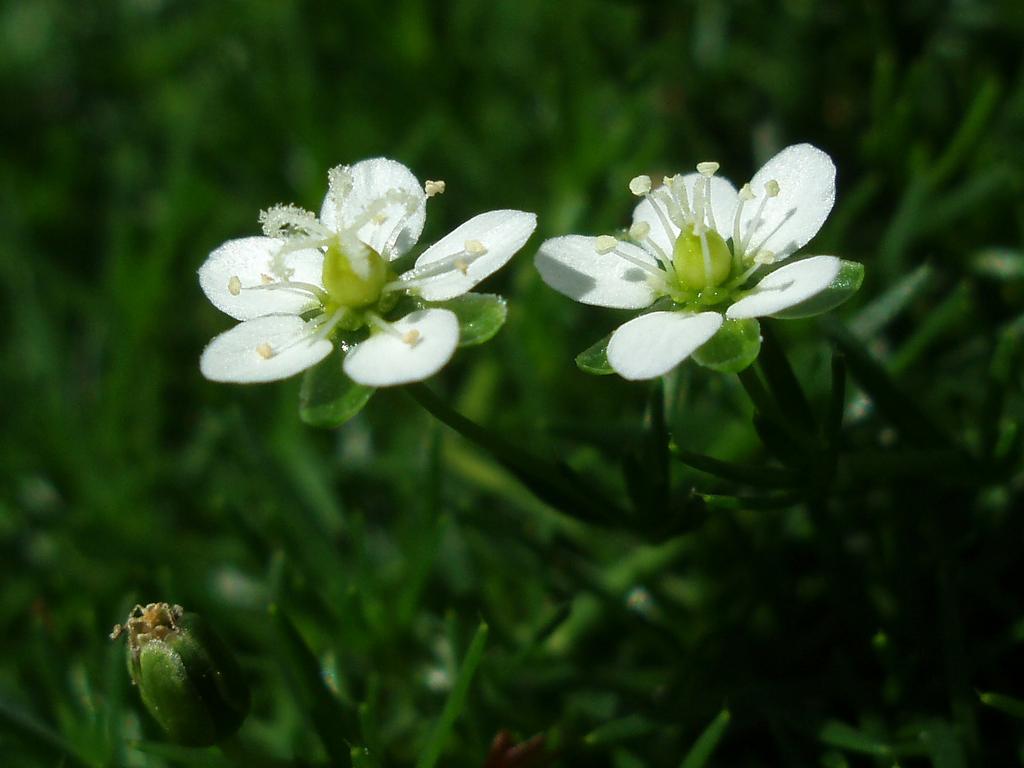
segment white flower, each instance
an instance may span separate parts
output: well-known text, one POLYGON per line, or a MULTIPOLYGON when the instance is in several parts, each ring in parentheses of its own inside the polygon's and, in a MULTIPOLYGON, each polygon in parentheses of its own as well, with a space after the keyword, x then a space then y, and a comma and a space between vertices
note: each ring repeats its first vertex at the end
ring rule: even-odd
POLYGON ((492 211, 474 217, 424 251, 410 270, 396 276, 391 264, 415 245, 424 227, 427 198, 444 191, 444 181, 427 181, 425 189, 409 169, 394 160, 379 158, 333 169, 319 216, 293 206, 278 206, 260 214, 265 236, 230 240, 212 252, 199 271, 200 285, 213 304, 241 323, 213 339, 201 354, 200 369, 208 379, 227 382, 260 382, 286 378, 316 364, 332 352, 334 331, 368 329, 369 337, 345 349, 344 372, 359 384, 376 387, 420 381, 436 373, 451 357, 459 341, 459 326, 455 312, 428 304, 459 297, 505 264, 527 240, 536 226, 535 214, 511 210, 492 211), (404 294, 418 298, 423 306, 393 322, 384 318, 404 294))
POLYGON ((657 309, 627 322, 612 333, 606 349, 608 365, 626 379, 648 379, 666 373, 709 341, 730 320, 741 320, 787 312, 794 316, 816 313, 837 305, 859 287, 862 267, 833 256, 810 256, 772 271, 750 288, 748 283, 767 267, 791 256, 817 233, 833 206, 835 195, 835 167, 827 154, 808 144, 789 146, 767 162, 738 192, 728 181, 715 175, 718 163, 699 163, 695 174, 668 177, 654 189, 649 177, 638 176, 629 183, 630 190, 643 199, 635 208, 628 237, 570 235, 546 240, 534 260, 546 284, 581 303, 615 308, 642 309, 659 302, 657 309))

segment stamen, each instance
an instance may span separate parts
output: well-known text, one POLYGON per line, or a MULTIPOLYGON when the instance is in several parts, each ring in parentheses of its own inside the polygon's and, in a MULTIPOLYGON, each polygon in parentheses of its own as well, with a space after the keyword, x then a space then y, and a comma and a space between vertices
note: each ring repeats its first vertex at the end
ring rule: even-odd
POLYGON ((619 241, 614 236, 608 235, 601 235, 595 238, 594 243, 595 250, 600 254, 606 254, 614 251, 618 246, 619 241))
POLYGON ((427 180, 424 186, 424 190, 427 197, 430 198, 444 193, 446 189, 446 182, 442 180, 427 180))
POLYGON ((647 195, 651 191, 652 183, 650 177, 646 175, 640 175, 633 178, 629 183, 629 188, 632 194, 639 197, 647 195))
POLYGON ((682 176, 677 174, 671 177, 667 177, 665 181, 665 185, 669 191, 674 201, 688 221, 692 223, 693 214, 690 208, 685 182, 682 176))
POLYGON ((471 239, 464 242, 464 249, 466 253, 472 256, 479 256, 487 253, 487 248, 479 240, 471 239))
POLYGON ((272 358, 275 354, 274 350, 268 342, 262 342, 256 347, 256 351, 259 356, 265 360, 272 358))
POLYGON ((241 289, 241 283, 240 278, 236 275, 230 277, 227 285, 229 293, 234 296, 239 296, 241 289))
MULTIPOLYGON (((775 197, 779 194, 780 187, 777 181, 773 179, 766 182, 764 186, 765 194, 761 199, 757 212, 749 224, 749 228, 743 241, 741 250, 743 254, 747 254, 747 249, 754 232, 759 225, 764 210, 768 200, 775 197)), ((749 187, 749 185, 744 186, 749 187)))
POLYGON ((696 170, 704 177, 709 178, 715 174, 720 167, 719 163, 712 161, 697 163, 696 170))
POLYGON ((748 182, 741 187, 738 193, 738 203, 734 217, 732 238, 733 268, 734 271, 740 267, 742 253, 741 232, 741 219, 742 213, 745 203, 753 199, 754 195, 748 182))
POLYGON ((667 285, 664 271, 649 263, 621 250, 616 247, 605 253, 609 252, 629 263, 641 269, 657 279, 659 285, 663 287, 667 285))
POLYGON ((264 285, 273 283, 274 281, 272 277, 262 272, 260 276, 261 284, 265 284, 264 285))
MULTIPOLYGON (((646 198, 651 201, 657 201, 664 205, 664 210, 671 222, 680 230, 681 230, 690 223, 690 219, 684 212, 671 193, 666 187, 662 186, 650 193, 646 198)), ((672 239, 674 235, 669 231, 669 238, 672 239)))
MULTIPOLYGON (((465 275, 473 262, 487 251, 484 247, 482 252, 471 253, 466 249, 456 252, 418 268, 413 268, 406 272, 397 279, 387 283, 382 288, 383 293, 414 288, 427 282, 434 277, 454 268, 465 275)), ((466 241, 470 243, 479 241, 466 241)))
POLYGON ((648 222, 643 221, 639 221, 630 226, 629 235, 631 239, 637 242, 643 242, 649 235, 651 228, 648 222))
POLYGON ((243 287, 239 290, 289 290, 295 292, 307 294, 317 300, 324 305, 328 303, 328 297, 325 291, 314 284, 297 281, 284 280, 280 282, 275 282, 243 287))
POLYGON ((394 337, 411 346, 415 346, 423 337, 419 330, 414 328, 403 333, 398 331, 394 326, 375 313, 369 312, 366 317, 374 327, 394 337))
POLYGON ((312 341, 318 341, 327 338, 336 326, 348 311, 345 307, 340 307, 332 313, 330 317, 325 321, 322 319, 326 316, 322 314, 310 321, 316 330, 312 341))

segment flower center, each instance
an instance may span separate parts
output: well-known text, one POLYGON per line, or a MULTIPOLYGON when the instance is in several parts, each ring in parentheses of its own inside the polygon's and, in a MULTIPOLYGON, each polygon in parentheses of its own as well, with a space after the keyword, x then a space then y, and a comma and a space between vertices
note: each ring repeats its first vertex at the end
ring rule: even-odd
POLYGON ((354 237, 339 237, 332 238, 327 247, 323 264, 322 283, 331 303, 339 307, 352 308, 364 307, 378 302, 387 279, 387 264, 380 254, 354 237))
POLYGON ((705 228, 698 234, 696 226, 685 227, 676 239, 673 250, 673 263, 680 287, 688 291, 698 291, 715 287, 726 281, 730 275, 732 266, 732 254, 726 242, 717 231, 705 228))

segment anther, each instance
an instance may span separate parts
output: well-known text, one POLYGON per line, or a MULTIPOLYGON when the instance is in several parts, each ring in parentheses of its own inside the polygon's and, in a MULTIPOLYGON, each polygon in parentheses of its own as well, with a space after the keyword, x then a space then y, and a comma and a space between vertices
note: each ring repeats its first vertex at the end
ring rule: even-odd
POLYGON ((601 235, 596 237, 594 243, 595 250, 600 254, 606 254, 615 250, 618 246, 619 242, 614 236, 608 235, 601 235))
POLYGON ((266 342, 262 342, 255 348, 258 355, 265 360, 268 360, 276 354, 270 344, 266 342))
POLYGON ((468 270, 469 264, 465 260, 460 258, 455 261, 453 266, 460 272, 464 275, 468 275, 468 270))
POLYGON ((265 285, 273 283, 274 279, 270 276, 262 272, 260 276, 261 284, 265 285))
POLYGON ((238 276, 231 276, 229 280, 227 285, 229 293, 234 296, 239 296, 241 289, 241 282, 238 276))
POLYGON ((766 182, 764 186, 765 191, 768 197, 775 197, 779 194, 780 190, 780 184, 775 180, 773 179, 766 182))
POLYGON ((445 193, 446 187, 446 182, 442 180, 427 180, 424 185, 424 189, 425 193, 428 198, 445 193))
POLYGON ((646 175, 640 175, 633 178, 629 183, 629 188, 632 194, 639 196, 643 196, 650 192, 652 185, 650 177, 646 175))
POLYGON ((749 183, 745 183, 738 192, 738 196, 741 201, 747 202, 754 199, 755 196, 751 188, 749 183))
POLYGON ((415 345, 422 338, 418 329, 411 329, 402 335, 402 341, 411 346, 415 345))
POLYGON ((702 175, 709 178, 715 174, 720 167, 719 163, 712 161, 698 163, 696 167, 697 171, 702 175))
POLYGON ((775 255, 773 252, 766 250, 761 250, 753 258, 753 263, 763 266, 770 265, 775 262, 775 255))
POLYGON ((651 228, 649 223, 644 221, 636 221, 631 227, 629 231, 629 237, 635 241, 640 242, 646 239, 650 232, 651 228))

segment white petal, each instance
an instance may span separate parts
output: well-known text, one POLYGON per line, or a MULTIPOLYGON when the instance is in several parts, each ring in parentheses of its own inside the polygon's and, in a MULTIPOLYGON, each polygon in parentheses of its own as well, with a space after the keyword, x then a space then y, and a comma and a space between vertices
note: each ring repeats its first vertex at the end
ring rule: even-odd
POLYGON ((785 148, 766 163, 755 175, 749 184, 756 198, 745 203, 741 223, 741 231, 746 239, 765 193, 765 184, 773 180, 779 184, 779 195, 767 200, 762 216, 748 240, 748 251, 753 248, 768 249, 780 259, 790 255, 809 241, 818 232, 834 205, 836 168, 828 154, 809 144, 800 144, 785 148))
POLYGON ((288 253, 282 256, 275 255, 282 244, 281 240, 263 237, 251 237, 227 241, 211 253, 198 272, 201 287, 210 300, 217 308, 238 320, 246 320, 273 314, 299 314, 320 304, 317 298, 305 290, 286 288, 269 289, 253 287, 281 282, 286 276, 289 280, 321 286, 323 255, 316 249, 307 249, 288 253))
POLYGON ((311 326, 295 315, 272 315, 245 321, 214 338, 203 351, 200 360, 200 370, 206 378, 219 382, 251 383, 271 381, 289 377, 318 363, 332 351, 332 343, 325 339, 316 340, 311 326))
MULTIPOLYGON (((616 308, 638 309, 649 306, 659 294, 656 278, 645 270, 612 253, 598 253, 595 246, 596 237, 570 235, 550 239, 544 242, 535 258, 535 264, 542 278, 547 285, 569 297, 586 304, 616 308)), ((656 261, 647 251, 629 243, 620 242, 617 249, 646 264, 656 267, 656 261)))
POLYGON ((364 242, 390 260, 398 258, 416 243, 424 226, 426 214, 426 195, 419 181, 409 168, 398 162, 387 158, 375 158, 358 162, 346 168, 351 178, 351 186, 343 197, 337 189, 330 189, 321 208, 320 219, 323 224, 333 230, 350 226, 364 218, 368 208, 380 206, 376 214, 358 228, 357 235, 364 242))
POLYGON ((649 379, 667 373, 712 337, 722 325, 724 318, 717 312, 705 312, 697 314, 668 311, 659 311, 642 315, 624 324, 613 333, 607 347, 607 359, 612 368, 623 377, 630 380, 649 379))
POLYGON ((357 383, 375 387, 398 385, 426 379, 441 369, 453 355, 459 339, 459 328, 456 314, 446 309, 428 309, 413 312, 391 325, 396 334, 378 331, 349 351, 343 362, 344 372, 357 383), (418 334, 414 342, 410 343, 401 337, 411 333, 418 334))
POLYGON ((416 278, 414 273, 433 263, 465 253, 467 244, 472 248, 481 247, 485 250, 479 255, 467 254, 462 261, 451 262, 446 270, 430 278, 418 288, 420 295, 428 301, 441 301, 456 297, 470 290, 478 283, 505 265, 529 238, 536 226, 536 214, 513 210, 496 210, 475 216, 430 247, 417 259, 414 270, 402 277, 416 278))
MULTIPOLYGON (((726 179, 714 175, 711 179, 711 208, 717 230, 726 240, 731 236, 733 220, 738 199, 738 193, 732 184, 726 179)), ((655 210, 652 202, 645 198, 635 207, 633 215, 633 223, 644 222, 650 226, 651 238, 667 255, 671 255, 679 230, 667 215, 668 230, 655 210)), ((683 178, 691 211, 694 199, 694 185, 697 180, 703 178, 699 173, 686 174, 683 178)), ((665 206, 659 205, 663 213, 665 206)))
POLYGON ((742 319, 769 315, 808 300, 828 287, 840 270, 841 260, 833 256, 812 256, 786 265, 765 276, 752 290, 749 294, 730 306, 725 315, 731 319, 742 319))

